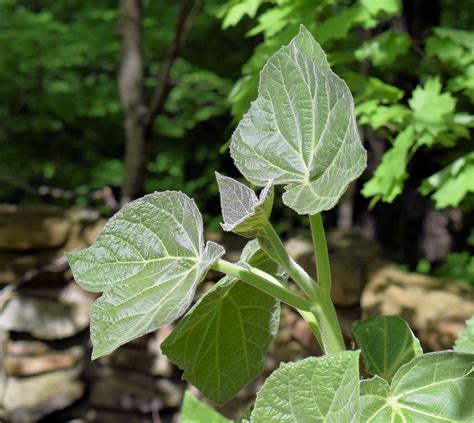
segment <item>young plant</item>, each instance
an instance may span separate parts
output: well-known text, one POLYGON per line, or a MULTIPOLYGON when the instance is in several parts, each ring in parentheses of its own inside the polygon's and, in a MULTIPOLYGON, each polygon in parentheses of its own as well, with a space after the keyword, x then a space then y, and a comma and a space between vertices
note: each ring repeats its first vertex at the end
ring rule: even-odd
MULTIPOLYGON (((210 268, 225 274, 185 315, 161 346, 164 353, 185 372, 182 376, 216 404, 223 405, 261 372, 266 351, 277 330, 281 303, 291 306, 304 317, 326 355, 281 365, 265 382, 247 419, 254 423, 283 422, 474 422, 474 354, 448 351, 423 355, 420 344, 404 321, 397 317, 375 317, 356 324, 354 334, 370 379, 360 381, 358 351, 347 351, 331 298, 331 273, 321 213, 334 207, 349 184, 362 173, 366 165, 366 153, 359 138, 350 91, 344 82, 332 72, 323 50, 303 26, 289 45, 283 47, 269 59, 261 74, 258 97, 238 126, 232 138, 231 153, 237 167, 249 182, 264 188, 258 197, 249 187, 231 178, 217 174, 223 217, 223 229, 250 238, 237 264, 221 259, 225 249, 213 242, 204 243, 202 218, 194 202, 183 193, 170 191, 151 194, 129 204, 110 219, 92 247, 67 256, 76 280, 84 289, 103 293, 91 310, 92 358, 108 354, 125 343, 175 320, 187 311, 197 287, 210 268), (284 185, 283 203, 300 214, 308 215, 315 251, 317 280, 312 279, 289 255, 270 222, 275 185, 284 185), (299 289, 294 290, 288 280, 294 282, 299 289)), ((187 394, 183 408, 183 422, 224 422, 228 420, 187 394)))

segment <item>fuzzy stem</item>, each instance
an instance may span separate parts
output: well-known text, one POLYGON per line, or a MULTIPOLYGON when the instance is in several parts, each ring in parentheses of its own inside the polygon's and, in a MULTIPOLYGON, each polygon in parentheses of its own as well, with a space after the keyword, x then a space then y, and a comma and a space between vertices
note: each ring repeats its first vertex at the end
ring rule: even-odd
POLYGON ((270 222, 267 221, 261 228, 263 235, 259 237, 259 244, 268 256, 280 264, 290 278, 297 284, 307 297, 314 301, 316 299, 317 291, 317 286, 315 281, 307 274, 303 268, 290 257, 283 243, 270 222))
POLYGON ((212 265, 213 269, 234 277, 240 280, 295 308, 305 311, 310 311, 312 304, 306 299, 301 297, 292 291, 280 281, 276 278, 256 268, 249 266, 244 267, 221 259, 212 265))
POLYGON ((329 257, 325 234, 321 214, 314 215, 310 215, 309 217, 316 262, 317 279, 320 285, 321 293, 326 296, 330 295, 331 289, 331 277, 329 257))

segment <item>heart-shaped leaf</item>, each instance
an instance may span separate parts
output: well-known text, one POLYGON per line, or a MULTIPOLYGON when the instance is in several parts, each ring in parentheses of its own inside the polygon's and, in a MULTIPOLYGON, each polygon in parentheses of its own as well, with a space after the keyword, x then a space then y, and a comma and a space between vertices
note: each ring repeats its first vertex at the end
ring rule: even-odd
POLYGON ((373 423, 402 422, 424 423, 451 422, 474 422, 474 355, 447 351, 420 355, 401 367, 394 376, 390 385, 383 379, 377 376, 369 380, 361 382, 361 421, 373 423))
POLYGON ((456 341, 453 349, 458 352, 462 352, 474 354, 474 316, 466 321, 466 329, 460 332, 456 341))
MULTIPOLYGON (((161 346, 163 352, 172 361, 184 370, 183 378, 195 385, 205 396, 220 405, 228 401, 263 370, 264 358, 269 344, 275 335, 278 327, 280 308, 278 301, 261 291, 234 278, 226 276, 208 291, 185 316, 161 346)), ((242 254, 242 260, 269 273, 276 274, 278 270, 276 264, 258 248, 258 242, 254 240, 248 243, 242 254)))
POLYGON ((232 421, 226 418, 215 411, 212 408, 200 401, 191 394, 189 392, 185 392, 182 408, 181 417, 181 423, 232 423, 232 421))
POLYGON ((366 167, 366 154, 359 137, 356 123, 352 96, 345 82, 332 72, 322 49, 306 29, 302 26, 299 33, 288 45, 283 47, 269 59, 261 73, 257 100, 253 102, 249 111, 242 119, 233 135, 230 150, 236 165, 244 176, 251 182, 259 186, 265 186, 271 179, 274 184, 284 184, 286 191, 283 196, 284 203, 301 214, 314 214, 333 208, 350 182, 358 177, 366 167))
POLYGON ((231 231, 246 237, 251 238, 256 236, 260 227, 268 218, 272 210, 274 192, 271 180, 261 192, 259 199, 253 190, 232 178, 220 175, 216 171, 216 177, 219 187, 222 213, 224 221, 221 225, 225 231, 231 231))
POLYGON ((255 406, 251 416, 251 423, 287 422, 296 423, 318 422, 339 423, 359 422, 359 373, 358 362, 359 352, 345 352, 329 354, 319 358, 312 357, 292 363, 282 364, 267 380, 257 395, 255 406))
POLYGON ((144 334, 155 330, 179 317, 191 303, 196 287, 212 264, 221 257, 224 251, 219 245, 209 242, 204 247, 202 218, 193 200, 179 192, 168 191, 148 195, 127 205, 111 218, 98 237, 94 245, 83 251, 67 256, 76 280, 85 290, 97 292, 103 291, 103 295, 93 304, 91 312, 91 337, 94 347, 92 357, 96 358, 111 352, 121 345, 144 334))
POLYGON ((419 342, 405 321, 397 316, 376 316, 356 323, 353 329, 353 333, 358 344, 361 349, 366 369, 370 374, 379 376, 390 382, 391 379, 395 373, 403 364, 407 363, 417 356, 422 354, 422 350, 419 342))

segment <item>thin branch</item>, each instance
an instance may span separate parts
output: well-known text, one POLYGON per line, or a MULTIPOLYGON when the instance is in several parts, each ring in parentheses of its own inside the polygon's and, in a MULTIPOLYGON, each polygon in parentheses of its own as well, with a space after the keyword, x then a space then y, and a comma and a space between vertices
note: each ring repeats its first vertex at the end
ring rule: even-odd
POLYGON ((161 113, 170 90, 170 81, 171 71, 175 61, 178 57, 192 22, 194 12, 198 6, 201 0, 183 0, 182 5, 176 26, 175 38, 169 48, 163 62, 160 73, 158 82, 156 87, 147 113, 144 119, 144 123, 146 130, 150 130, 156 116, 161 113))

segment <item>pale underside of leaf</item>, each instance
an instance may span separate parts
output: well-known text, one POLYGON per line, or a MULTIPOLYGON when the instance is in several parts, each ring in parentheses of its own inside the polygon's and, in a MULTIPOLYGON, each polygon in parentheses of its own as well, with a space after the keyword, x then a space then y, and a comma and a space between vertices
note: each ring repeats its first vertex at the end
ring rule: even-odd
POLYGON ((252 423, 285 422, 298 423, 315 422, 342 423, 359 422, 359 385, 358 352, 344 352, 332 354, 317 358, 312 357, 292 363, 282 364, 267 380, 259 392, 251 418, 252 423))
MULTIPOLYGON (((262 371, 264 358, 268 347, 278 328, 280 306, 278 301, 253 287, 233 278, 226 276, 207 292, 186 315, 162 345, 162 351, 171 360, 184 370, 183 378, 191 382, 208 398, 218 404, 223 404, 235 395, 248 383, 262 371)), ((273 274, 277 273, 277 267, 271 259, 261 254, 256 241, 251 241, 242 252, 242 260, 246 260, 253 265, 273 274)))
POLYGON ((194 202, 182 193, 170 191, 148 195, 127 205, 109 220, 93 246, 78 253, 67 256, 76 280, 85 289, 97 292, 103 291, 103 295, 93 304, 91 312, 91 338, 94 346, 93 358, 108 354, 121 345, 144 334, 155 330, 179 317, 191 303, 196 287, 212 264, 221 257, 224 251, 219 245, 209 242, 204 247, 202 218, 194 202))
POLYGON ((346 189, 348 184, 362 173, 366 165, 366 153, 360 141, 355 120, 352 96, 346 84, 332 72, 323 51, 308 31, 302 27, 299 33, 288 46, 283 47, 269 59, 261 74, 258 97, 240 123, 233 135, 231 145, 231 153, 236 165, 246 178, 256 185, 265 186, 270 179, 276 184, 285 184, 284 203, 301 214, 313 214, 332 208, 346 189))
POLYGON ((221 225, 225 231, 231 231, 249 238, 256 236, 260 227, 268 218, 272 209, 274 192, 271 179, 267 184, 258 197, 252 189, 232 178, 221 175, 216 172, 216 177, 219 187, 222 213, 224 221, 221 225))
POLYGON ((361 401, 362 421, 370 423, 401 422, 419 423, 440 422, 474 422, 474 375, 473 371, 474 361, 474 355, 443 351, 443 352, 427 354, 415 358, 410 362, 401 367, 394 377, 390 386, 384 379, 377 376, 370 380, 361 382, 361 401))

